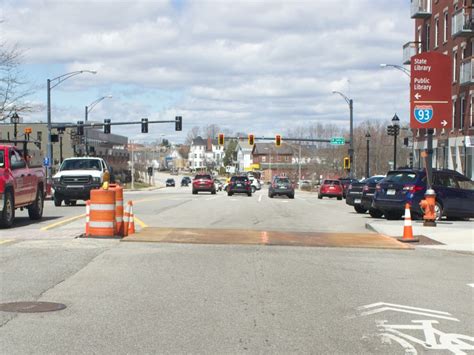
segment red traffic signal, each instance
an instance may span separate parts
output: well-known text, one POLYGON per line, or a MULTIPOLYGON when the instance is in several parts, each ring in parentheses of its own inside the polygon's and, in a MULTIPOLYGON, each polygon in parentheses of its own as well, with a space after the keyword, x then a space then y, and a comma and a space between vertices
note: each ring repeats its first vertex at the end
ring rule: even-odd
POLYGON ((218 144, 220 145, 224 145, 224 135, 223 133, 219 133, 218 138, 218 144))
POLYGON ((281 139, 282 141, 281 135, 277 134, 275 137, 275 143, 277 147, 281 146, 281 139))
POLYGON ((253 146, 254 144, 254 140, 255 138, 253 134, 249 134, 248 137, 248 141, 249 145, 253 146))

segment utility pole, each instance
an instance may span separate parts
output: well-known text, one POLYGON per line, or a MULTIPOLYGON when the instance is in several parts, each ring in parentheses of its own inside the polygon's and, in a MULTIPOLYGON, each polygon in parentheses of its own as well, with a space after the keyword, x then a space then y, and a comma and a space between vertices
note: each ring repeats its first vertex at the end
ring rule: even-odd
POLYGON ((131 153, 131 188, 133 191, 134 187, 134 154, 134 150, 133 143, 134 142, 130 141, 131 153))
POLYGON ((301 180, 301 142, 299 145, 299 149, 298 166, 298 182, 302 181, 301 180))
POLYGON ((371 136, 369 132, 365 135, 366 139, 367 145, 366 151, 367 149, 366 155, 367 153, 366 160, 366 178, 369 178, 370 176, 370 140, 371 136))

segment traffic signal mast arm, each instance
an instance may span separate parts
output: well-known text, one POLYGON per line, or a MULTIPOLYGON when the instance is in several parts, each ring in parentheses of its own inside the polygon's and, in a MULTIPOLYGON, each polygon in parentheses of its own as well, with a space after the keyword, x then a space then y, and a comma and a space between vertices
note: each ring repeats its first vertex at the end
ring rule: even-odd
MULTIPOLYGON (((143 121, 137 121, 135 122, 120 122, 100 123, 88 122, 83 124, 57 123, 52 125, 52 128, 76 128, 80 126, 85 127, 91 127, 91 128, 95 127, 99 128, 103 127, 107 124, 111 126, 130 125, 141 125, 143 121)), ((176 123, 176 120, 157 120, 153 121, 148 121, 148 124, 159 123, 176 123)))
MULTIPOLYGON (((321 139, 301 138, 288 138, 281 136, 281 141, 288 141, 309 142, 325 142, 330 143, 332 139, 321 139)), ((260 137, 254 136, 254 140, 264 140, 275 141, 275 137, 260 137)), ((248 139, 248 137, 230 137, 226 136, 225 138, 231 140, 241 140, 248 139)), ((348 142, 344 143, 348 145, 348 142)))

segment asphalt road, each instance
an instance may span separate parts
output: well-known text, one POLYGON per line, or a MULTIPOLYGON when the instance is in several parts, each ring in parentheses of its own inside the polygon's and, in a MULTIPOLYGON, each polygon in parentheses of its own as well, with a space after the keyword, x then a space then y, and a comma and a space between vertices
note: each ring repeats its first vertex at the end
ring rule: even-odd
MULTIPOLYGON (((82 218, 50 229, 52 224, 83 214, 84 206, 55 208, 48 202, 45 212, 58 217, 36 225, 28 224, 0 233, 0 302, 43 301, 64 303, 67 309, 48 313, 20 313, 0 312, 0 348, 4 354, 98 353, 103 354, 152 353, 260 353, 403 354, 412 344, 419 353, 474 352, 474 261, 472 255, 447 251, 417 248, 412 250, 361 249, 247 245, 212 245, 157 243, 125 243, 118 240, 106 240, 74 238, 83 227, 82 218), (430 326, 436 328, 433 339, 423 339, 423 330, 429 334, 430 326), (415 338, 407 338, 393 330, 396 326, 415 338)), ((373 233, 365 230, 366 217, 358 215, 341 200, 319 200, 313 194, 299 193, 294 201, 285 197, 269 199, 263 190, 252 197, 202 194, 192 195, 190 189, 178 187, 146 192, 126 193, 126 199, 134 199, 134 211, 144 226, 157 227, 305 231, 366 232, 369 239, 373 233)))

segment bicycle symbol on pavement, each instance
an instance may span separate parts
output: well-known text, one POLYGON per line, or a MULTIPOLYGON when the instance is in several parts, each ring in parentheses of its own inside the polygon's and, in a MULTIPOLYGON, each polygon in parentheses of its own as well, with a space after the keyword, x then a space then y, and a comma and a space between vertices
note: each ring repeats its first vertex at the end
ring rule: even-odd
MULTIPOLYGON (((418 354, 415 345, 421 346, 426 350, 444 350, 456 354, 466 354, 466 351, 474 351, 474 337, 467 335, 451 333, 446 333, 435 328, 434 325, 440 324, 438 320, 429 319, 431 320, 411 320, 411 324, 389 324, 387 320, 376 321, 377 328, 379 332, 377 335, 381 338, 382 342, 390 344, 395 342, 402 346, 406 354, 418 354), (420 332, 423 337, 418 338, 420 332)), ((459 320, 453 317, 450 313, 401 305, 385 303, 377 303, 360 307, 357 310, 361 311, 360 316, 366 316, 387 311, 387 310, 420 315, 425 315, 436 318, 459 322, 459 320)))

